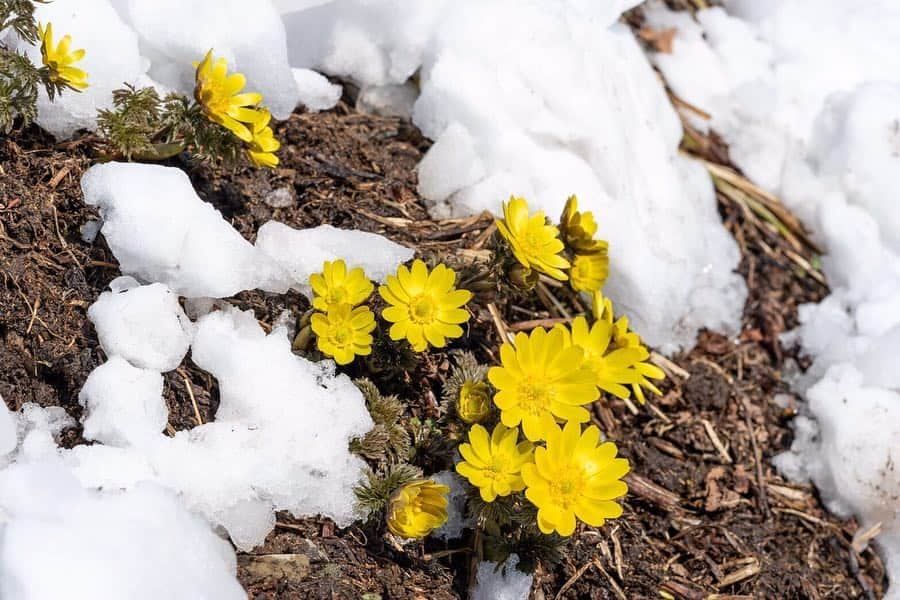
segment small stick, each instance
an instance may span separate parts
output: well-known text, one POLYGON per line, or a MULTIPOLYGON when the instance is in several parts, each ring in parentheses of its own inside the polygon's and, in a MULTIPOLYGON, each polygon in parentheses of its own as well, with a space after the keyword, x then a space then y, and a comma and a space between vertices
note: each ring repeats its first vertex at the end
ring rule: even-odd
POLYGON ((622 600, 628 600, 627 596, 624 593, 620 587, 612 577, 606 570, 603 566, 599 559, 595 557, 592 561, 597 568, 606 578, 612 587, 618 597, 622 600))
POLYGON ((543 280, 542 280, 537 283, 537 289, 543 292, 560 314, 564 317, 570 320, 573 318, 567 310, 551 292, 543 280))
POLYGON ((487 307, 490 313, 496 330, 497 330, 498 334, 503 342, 510 342, 514 339, 510 334, 495 304, 492 302, 487 304, 487 307))
POLYGON ((192 386, 187 376, 183 373, 181 373, 183 380, 192 404, 196 420, 198 425, 202 425, 204 424, 199 411, 198 405, 196 401, 195 396, 192 389, 192 386))
POLYGON ((565 592, 569 590, 583 575, 592 565, 590 561, 579 567, 576 571, 561 587, 555 597, 555 600, 559 600, 565 592))
POLYGON ((720 455, 723 461, 727 464, 732 464, 733 461, 721 440, 718 436, 712 424, 706 419, 700 419, 710 440, 720 455))
POLYGON ((689 379, 690 373, 659 353, 652 351, 650 357, 650 361, 657 366, 666 371, 671 375, 676 375, 683 379, 689 379))
POLYGON ((513 332, 524 331, 528 331, 540 326, 543 327, 550 328, 557 324, 566 323, 570 322, 570 319, 562 318, 542 318, 512 323, 508 325, 508 330, 513 332))
POLYGON ((747 399, 741 394, 740 399, 743 409, 746 424, 750 438, 754 456, 758 494, 761 509, 767 518, 771 515, 767 497, 766 487, 763 472, 761 452, 759 448, 753 428, 747 399))

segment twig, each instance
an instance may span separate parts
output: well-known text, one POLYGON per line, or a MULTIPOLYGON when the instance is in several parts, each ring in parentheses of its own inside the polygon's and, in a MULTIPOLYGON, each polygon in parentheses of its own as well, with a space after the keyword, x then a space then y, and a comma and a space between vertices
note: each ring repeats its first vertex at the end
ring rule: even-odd
POLYGON ((487 304, 487 307, 490 313, 496 330, 500 338, 504 342, 510 342, 514 339, 510 334, 502 318, 496 305, 492 302, 487 304))
POLYGON ((613 578, 606 570, 603 566, 599 559, 595 557, 592 562, 597 568, 606 578, 615 592, 618 597, 622 600, 628 600, 627 596, 624 593, 620 587, 613 578))
POLYGON ((749 405, 745 396, 741 395, 740 401, 744 410, 745 423, 748 429, 748 433, 750 437, 754 458, 757 482, 758 495, 761 509, 767 519, 770 515, 770 510, 767 497, 766 486, 763 472, 761 452, 757 442, 750 415, 749 405))
POLYGON ((524 331, 529 331, 537 327, 543 327, 550 328, 558 324, 565 323, 569 323, 572 319, 562 318, 543 318, 512 323, 508 325, 508 330, 513 332, 524 331))
POLYGON ((203 423, 196 399, 192 389, 192 386, 189 379, 186 374, 181 373, 181 375, 192 404, 197 425, 203 425, 203 423))
POLYGON ((681 499, 678 495, 639 475, 637 473, 631 472, 623 478, 628 486, 630 492, 660 507, 667 511, 672 512, 680 507, 681 499))
POLYGON ((542 292, 552 305, 556 312, 567 319, 571 320, 572 316, 565 307, 552 293, 543 280, 538 282, 536 287, 540 295, 542 292))
POLYGON ((566 592, 575 584, 592 565, 592 562, 587 562, 579 568, 576 571, 560 588, 554 599, 559 600, 563 595, 566 592))
POLYGON ((726 448, 717 434, 712 424, 706 419, 700 419, 701 422, 710 440, 720 455, 723 461, 727 464, 731 464, 734 463, 726 448))
POLYGON ((650 362, 664 370, 670 375, 675 375, 683 379, 689 379, 690 373, 672 361, 658 353, 654 351, 650 353, 650 362))

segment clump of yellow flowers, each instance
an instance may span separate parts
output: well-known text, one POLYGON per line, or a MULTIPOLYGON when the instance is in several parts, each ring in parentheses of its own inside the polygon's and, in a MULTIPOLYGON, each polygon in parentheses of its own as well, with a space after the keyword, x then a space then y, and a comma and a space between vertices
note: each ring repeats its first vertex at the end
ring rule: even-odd
MULTIPOLYGON (((395 275, 388 275, 384 286, 379 287, 379 294, 388 305, 381 313, 384 320, 391 324, 388 336, 395 341, 407 340, 415 352, 423 352, 430 346, 441 349, 447 345, 447 340, 461 337, 464 332, 460 325, 469 320, 469 312, 462 307, 473 297, 470 291, 455 288, 456 273, 444 264, 439 264, 430 271, 422 260, 416 259, 409 268, 400 264, 395 275)), ((357 306, 367 301, 375 287, 359 266, 348 270, 346 262, 339 260, 324 262, 322 272, 312 274, 309 279, 309 285, 313 292, 312 306, 318 311, 310 316, 310 326, 316 335, 318 349, 342 365, 351 363, 355 357, 370 355, 373 339, 372 332, 376 326, 374 314, 368 306, 357 306)), ((470 389, 472 400, 476 399, 478 389, 470 389)), ((477 410, 474 403, 471 408, 477 410)))
POLYGON ((650 362, 650 353, 624 316, 615 317, 611 301, 600 292, 609 274, 609 243, 596 237, 598 226, 591 212, 579 211, 575 195, 567 200, 558 228, 549 222, 542 211, 530 213, 526 200, 514 197, 503 205, 503 218, 495 223, 507 250, 504 271, 514 287, 527 288, 545 278, 568 282, 573 294, 587 293, 593 302, 592 315, 579 315, 548 328, 538 326, 501 343, 498 364, 489 369, 487 379, 494 390, 493 403, 500 415, 471 426, 459 450, 461 458, 455 470, 476 489, 484 507, 479 514, 488 521, 511 511, 522 511, 523 500, 536 508, 534 525, 544 534, 572 535, 579 521, 598 527, 622 514, 621 498, 628 492, 623 478, 629 471, 629 463, 595 425, 585 425, 590 419, 590 405, 604 394, 626 399, 633 395, 645 403, 644 389, 659 394, 655 381, 664 378, 664 372, 650 362), (486 507, 499 502, 506 508, 494 510, 486 507))
POLYGON ((373 284, 367 279, 362 268, 357 267, 348 271, 346 263, 342 259, 324 262, 322 272, 312 274, 309 279, 309 284, 313 291, 313 307, 319 310, 310 317, 310 325, 317 338, 317 346, 321 352, 334 358, 339 365, 346 365, 353 361, 356 356, 366 356, 370 354, 373 340, 371 333, 376 327, 374 313, 366 306, 358 306, 370 296, 374 288, 373 284))
POLYGON ((607 279, 609 271, 608 242, 595 238, 598 226, 591 212, 579 212, 576 195, 567 199, 558 228, 547 222, 544 211, 540 210, 532 214, 525 199, 513 197, 503 205, 503 219, 495 221, 498 231, 507 244, 517 263, 509 270, 515 273, 513 284, 529 289, 536 283, 538 275, 542 274, 559 281, 568 281, 573 291, 590 293, 599 292, 607 279))
POLYGON ((72 50, 71 45, 72 41, 71 36, 66 35, 54 46, 52 23, 47 23, 46 27, 39 26, 41 44, 40 48, 43 65, 49 70, 49 77, 52 82, 60 86, 79 91, 86 89, 88 85, 87 81, 88 75, 84 70, 72 66, 77 62, 81 61, 85 55, 85 49, 72 50))
POLYGON ((269 123, 271 116, 268 110, 259 106, 263 99, 261 93, 241 92, 246 84, 246 77, 240 73, 228 74, 227 61, 223 58, 213 59, 213 52, 211 48, 203 59, 196 65, 194 97, 209 120, 226 128, 241 140, 250 145, 247 151, 248 158, 257 166, 275 167, 279 161, 274 152, 279 149, 280 143, 275 139, 269 123))

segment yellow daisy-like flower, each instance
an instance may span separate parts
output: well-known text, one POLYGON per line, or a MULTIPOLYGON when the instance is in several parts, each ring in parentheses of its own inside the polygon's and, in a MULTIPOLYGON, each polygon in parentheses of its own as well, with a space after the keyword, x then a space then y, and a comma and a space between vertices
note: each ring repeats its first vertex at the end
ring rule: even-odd
POLYGON ((568 198, 560 221, 560 234, 565 243, 576 253, 583 254, 601 253, 606 254, 608 250, 608 243, 604 240, 595 240, 594 236, 598 230, 598 226, 591 212, 579 212, 577 206, 577 198, 574 194, 568 198))
POLYGON ((87 80, 88 74, 84 71, 72 66, 84 58, 85 49, 71 50, 71 36, 66 35, 59 41, 58 45, 54 46, 52 24, 48 23, 45 29, 39 25, 41 44, 40 50, 43 64, 49 69, 51 82, 62 85, 76 91, 85 90, 88 86, 87 80))
POLYGON ((470 424, 477 423, 483 420, 489 415, 490 409, 490 395, 488 385, 483 382, 466 381, 460 388, 458 397, 457 408, 457 413, 463 422, 470 424))
POLYGON ((310 324, 313 331, 317 336, 317 346, 321 352, 334 358, 337 364, 343 365, 351 363, 357 355, 364 356, 371 354, 371 346, 373 339, 371 332, 375 327, 374 315, 368 307, 364 306, 353 308, 348 304, 338 304, 330 307, 327 313, 314 313, 310 319, 310 324))
MULTIPOLYGON (((635 370, 634 366, 649 357, 649 352, 643 347, 610 349, 614 327, 605 321, 598 321, 591 327, 582 315, 574 319, 571 326, 571 343, 584 351, 586 364, 594 374, 597 387, 621 398, 628 398, 630 393, 626 385, 641 383, 641 375, 635 370)), ((569 336, 569 332, 562 324, 554 328, 569 336)))
MULTIPOLYGON (((614 321, 612 301, 598 292, 593 295, 593 312, 596 319, 605 321, 612 326, 613 336, 610 346, 611 350, 626 348, 642 348, 646 350, 639 335, 629 329, 629 318, 623 315, 614 321)), ((650 379, 656 379, 660 380, 665 378, 665 371, 645 360, 634 365, 635 369, 641 377, 639 382, 631 386, 636 397, 642 405, 647 401, 644 392, 644 387, 656 395, 662 395, 662 393, 650 379)))
POLYGON ((600 290, 606 281, 609 270, 609 261, 608 254, 604 251, 590 254, 576 254, 570 270, 570 285, 575 291, 592 292, 600 290))
POLYGON ((225 127, 242 140, 249 143, 253 141, 253 135, 247 124, 253 126, 265 117, 263 112, 250 107, 257 105, 262 101, 262 95, 258 93, 239 93, 246 84, 246 78, 242 73, 227 74, 227 61, 222 57, 213 62, 212 49, 196 67, 196 83, 194 95, 208 119, 225 127))
POLYGON ((408 539, 425 537, 433 530, 443 525, 448 517, 447 509, 448 501, 446 496, 449 492, 449 487, 438 484, 431 480, 420 479, 409 482, 396 490, 389 501, 387 509, 387 521, 388 529, 396 535, 408 539))
POLYGON ((528 205, 524 198, 511 197, 509 202, 503 204, 504 220, 495 220, 499 232, 508 243, 516 259, 526 268, 532 268, 562 282, 569 279, 563 270, 570 267, 569 262, 560 254, 565 246, 558 236, 558 228, 547 224, 544 212, 540 211, 530 216, 528 205))
POLYGON ((454 288, 456 272, 440 263, 430 272, 423 261, 416 259, 410 269, 403 265, 399 266, 397 275, 387 275, 387 285, 379 287, 379 293, 389 305, 381 314, 384 319, 392 323, 389 333, 391 339, 396 341, 407 339, 416 352, 424 351, 429 344, 438 348, 444 347, 448 338, 452 339, 463 336, 463 329, 459 326, 469 320, 469 313, 463 307, 473 296, 468 290, 454 288))
POLYGON ((582 406, 597 399, 596 377, 584 364, 584 350, 570 343, 568 333, 563 329, 555 328, 549 332, 538 326, 530 335, 517 333, 514 346, 506 342, 500 347, 501 366, 490 368, 488 379, 498 391, 493 400, 501 411, 501 422, 509 428, 521 424, 526 437, 532 441, 544 439, 547 431, 557 426, 555 418, 581 423, 589 420, 589 412, 582 406))
POLYGON ((554 425, 548 436, 546 446, 535 449, 534 462, 522 466, 522 476, 526 486, 525 497, 538 508, 537 521, 540 530, 547 535, 555 531, 564 537, 574 533, 577 518, 591 526, 600 527, 606 520, 622 516, 622 506, 614 500, 625 495, 628 489, 622 478, 631 468, 625 458, 616 458, 617 448, 613 442, 600 443, 600 432, 593 424, 581 432, 581 426, 570 421, 562 431, 554 425))
POLYGON ((312 307, 325 312, 336 305, 346 304, 352 307, 364 302, 371 294, 374 289, 372 282, 366 277, 363 269, 359 267, 348 270, 344 260, 339 259, 334 261, 324 261, 322 273, 313 273, 309 278, 309 284, 314 293, 312 307))
POLYGON ((250 146, 247 150, 247 155, 249 159, 255 166, 273 168, 279 164, 279 158, 274 154, 280 147, 280 143, 274 136, 273 131, 269 125, 271 118, 271 113, 265 109, 260 109, 260 119, 252 124, 252 138, 250 142, 250 146))
POLYGON ((533 445, 526 441, 518 443, 518 428, 507 429, 502 423, 498 423, 489 437, 486 429, 480 425, 473 425, 468 434, 469 443, 460 444, 459 449, 464 461, 456 464, 456 471, 479 489, 481 497, 485 502, 493 502, 497 496, 505 496, 524 489, 525 484, 521 476, 522 465, 532 461, 533 445))

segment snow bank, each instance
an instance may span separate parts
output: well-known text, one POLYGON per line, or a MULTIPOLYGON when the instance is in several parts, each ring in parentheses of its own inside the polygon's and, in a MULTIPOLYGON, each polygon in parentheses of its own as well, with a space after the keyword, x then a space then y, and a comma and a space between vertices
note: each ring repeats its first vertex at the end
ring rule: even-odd
POLYGON ((149 62, 149 76, 164 86, 191 95, 194 87, 194 62, 201 60, 208 50, 213 49, 215 56, 227 58, 230 72, 241 72, 247 76, 247 91, 260 92, 264 97, 264 102, 276 119, 286 119, 297 105, 300 96, 287 61, 285 33, 277 13, 268 0, 256 0, 251 3, 239 0, 113 0, 121 16, 138 34, 143 55, 149 62))
POLYGON ((192 350, 192 360, 219 380, 220 402, 215 420, 169 437, 161 433, 168 416, 161 394, 162 380, 158 373, 135 368, 116 356, 94 370, 79 397, 85 408, 84 437, 107 444, 81 447, 65 456, 85 486, 129 489, 148 478, 178 492, 187 506, 226 530, 238 548, 248 550, 261 543, 274 526, 275 510, 289 510, 298 516, 327 515, 344 527, 355 519, 353 487, 360 480, 364 463, 347 450, 351 439, 362 435, 373 426, 361 394, 345 375, 334 375, 332 362, 312 363, 293 354, 284 330, 277 328, 268 336, 251 314, 233 310, 211 312, 199 320, 192 350))
POLYGON ((62 597, 89 598, 101 600, 175 598, 237 599, 246 597, 236 578, 236 561, 229 545, 213 533, 203 520, 187 511, 172 492, 148 482, 126 492, 86 490, 66 467, 62 451, 57 449, 55 439, 63 428, 75 425, 62 408, 26 404, 19 413, 10 413, 0 400, 0 452, 8 453, 9 431, 12 424, 12 454, 0 461, 0 597, 18 600, 54 600, 62 597))
MULTIPOLYGON (((72 36, 73 49, 85 48, 85 57, 76 66, 88 72, 89 87, 81 93, 67 91, 51 103, 44 92, 39 95, 37 124, 56 136, 65 139, 80 129, 96 129, 96 110, 112 107, 112 92, 127 83, 139 86, 153 85, 162 93, 175 90, 192 97, 195 84, 193 63, 200 60, 212 48, 216 56, 227 58, 230 72, 242 72, 247 78, 247 90, 263 94, 264 102, 276 119, 286 119, 302 99, 313 111, 331 107, 340 96, 340 87, 331 85, 315 72, 305 74, 299 87, 288 64, 285 31, 278 13, 269 0, 259 0, 249 4, 240 0, 192 0, 186 3, 175 0, 79 0, 75 9, 66 1, 36 5, 35 15, 40 22, 53 24, 56 43, 66 34, 72 36)), ((41 65, 40 48, 16 39, 14 48, 27 54, 35 64, 41 65)))
POLYGON ((73 475, 59 464, 16 465, 0 471, 0 507, 7 521, 0 525, 0 597, 18 600, 53 600, 66 597, 102 600, 175 598, 242 599, 246 595, 235 577, 236 561, 229 545, 215 535, 201 519, 187 512, 172 493, 152 484, 142 485, 126 493, 103 493, 83 489, 73 475))
POLYGON ((827 252, 821 262, 833 291, 822 303, 800 307, 800 327, 790 335, 815 362, 795 384, 806 395, 811 419, 797 419, 793 451, 776 458, 776 464, 792 477, 813 479, 830 508, 842 515, 857 514, 864 530, 880 522, 884 531, 875 538, 883 550, 892 584, 890 598, 900 598, 900 472, 893 467, 900 431, 900 382, 895 365, 900 351, 900 175, 900 37, 900 5, 890 0, 871 1, 863 7, 837 1, 811 3, 798 0, 762 3, 733 0, 726 7, 699 11, 696 22, 656 4, 647 11, 649 25, 659 28, 677 26, 672 53, 652 56, 678 95, 712 114, 710 126, 725 136, 734 162, 759 184, 776 193, 808 225, 827 252))
POLYGON ((95 165, 86 171, 81 182, 85 203, 98 207, 104 221, 101 231, 119 263, 123 274, 134 276, 142 281, 164 283, 176 294, 193 297, 227 297, 244 290, 261 287, 279 275, 278 269, 269 258, 246 240, 210 205, 198 197, 185 173, 179 169, 156 165, 114 162, 95 165))
MULTIPOLYGON (((69 2, 54 2, 35 5, 35 18, 43 24, 52 23, 55 44, 67 34, 72 36, 72 49, 86 49, 85 57, 76 66, 88 72, 89 87, 81 93, 67 89, 51 103, 44 91, 39 92, 37 124, 55 136, 62 138, 69 137, 79 129, 91 129, 95 127, 97 110, 112 107, 112 91, 123 87, 124 83, 147 85, 149 81, 146 76, 146 65, 139 52, 137 35, 120 18, 108 0, 79 0, 76 10, 69 2)), ((41 66, 40 46, 19 41, 15 48, 25 53, 34 64, 41 66)))
POLYGON ((174 298, 168 291, 192 298, 221 298, 254 288, 281 294, 292 288, 308 292, 308 275, 321 269, 324 261, 342 258, 351 266, 362 266, 370 278, 380 281, 413 256, 413 251, 376 234, 360 231, 342 230, 326 225, 299 231, 271 220, 259 228, 255 247, 242 237, 213 207, 198 197, 185 173, 174 167, 113 162, 90 167, 81 179, 86 204, 99 206, 103 222, 101 231, 124 272, 146 282, 159 282, 164 285, 148 286, 116 294, 104 294, 93 312, 107 314, 131 305, 127 318, 120 311, 118 320, 106 319, 98 330, 108 354, 121 354, 136 365, 168 370, 177 365, 184 353, 178 351, 191 335, 174 298), (129 327, 152 324, 166 329, 121 340, 129 327), (114 348, 112 340, 118 336, 120 342, 114 348))
POLYGON ((380 235, 362 231, 342 230, 326 224, 298 231, 274 220, 261 225, 257 235, 256 247, 266 254, 281 267, 287 276, 273 287, 294 287, 309 295, 308 277, 313 273, 321 271, 324 262, 343 258, 349 268, 361 267, 368 278, 384 283, 387 275, 395 272, 398 265, 413 258, 413 250, 400 245, 380 235))
POLYGON ((119 355, 136 367, 165 371, 173 370, 180 364, 190 345, 193 333, 193 327, 178 302, 178 298, 166 285, 157 283, 141 287, 132 277, 120 277, 110 283, 111 292, 104 292, 88 310, 88 317, 95 326, 103 350, 109 356, 119 355))
POLYGON ((657 79, 627 27, 614 23, 620 12, 636 2, 514 2, 510 0, 412 3, 393 0, 337 0, 305 9, 309 2, 279 2, 287 29, 290 63, 353 79, 363 87, 362 104, 402 111, 403 98, 379 98, 377 91, 402 85, 418 70, 421 92, 412 109, 413 120, 435 144, 419 166, 420 191, 438 216, 465 215, 485 209, 497 211, 510 194, 523 195, 555 218, 569 195, 577 192, 582 206, 597 213, 601 236, 610 240, 614 256, 607 290, 649 341, 669 351, 692 342, 699 326, 735 333, 745 293, 742 280, 731 272, 739 260, 736 245, 720 224, 710 181, 703 169, 677 154, 682 129, 657 79))

